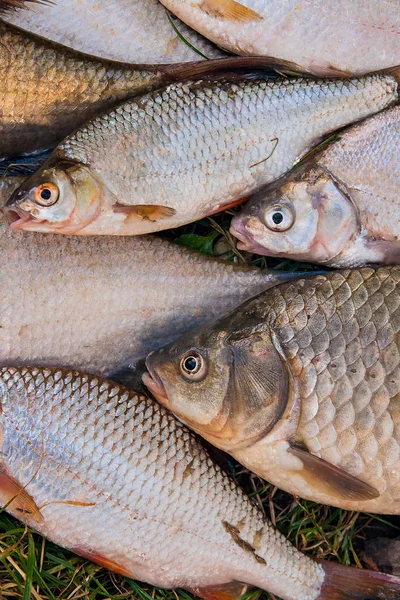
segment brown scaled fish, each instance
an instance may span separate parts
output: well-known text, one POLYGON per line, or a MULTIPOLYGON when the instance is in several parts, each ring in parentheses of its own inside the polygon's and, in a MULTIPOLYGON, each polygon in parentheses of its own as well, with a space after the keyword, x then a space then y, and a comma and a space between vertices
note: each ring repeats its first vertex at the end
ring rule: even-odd
POLYGON ((295 549, 265 518, 261 511, 221 469, 214 464, 198 439, 155 401, 100 378, 66 370, 29 368, 1 368, 0 373, 0 504, 8 504, 6 510, 51 540, 118 573, 166 588, 182 587, 207 600, 238 600, 249 586, 257 586, 287 600, 399 599, 400 579, 389 575, 346 567, 339 564, 313 561, 295 549))
MULTIPOLYGON (((0 20, 0 117, 0 158, 52 147, 79 126, 100 113, 131 97, 165 85, 169 82, 218 70, 240 67, 249 63, 254 64, 254 59, 230 59, 180 65, 131 65, 91 57, 25 32, 0 20)), ((259 65, 272 63, 268 61, 259 65)))
POLYGON ((282 489, 310 500, 354 510, 400 514, 400 267, 331 272, 280 286, 261 294, 213 324, 200 327, 164 349, 150 354, 146 363, 150 375, 144 374, 145 383, 158 399, 183 421, 214 445, 228 452, 248 468, 282 489))
POLYGON ((336 267, 353 267, 371 263, 400 264, 400 107, 396 106, 351 127, 318 153, 278 181, 257 193, 232 221, 230 232, 239 239, 238 249, 265 255, 284 257, 300 261, 320 263, 336 267))
POLYGON ((164 89, 123 103, 115 109, 87 123, 64 140, 40 169, 30 177, 12 197, 8 205, 18 219, 12 225, 14 229, 81 235, 136 235, 176 227, 222 210, 239 203, 262 186, 282 176, 330 132, 387 108, 399 100, 399 69, 390 74, 379 74, 353 79, 314 80, 301 78, 238 77, 236 73, 223 79, 171 84, 164 89))

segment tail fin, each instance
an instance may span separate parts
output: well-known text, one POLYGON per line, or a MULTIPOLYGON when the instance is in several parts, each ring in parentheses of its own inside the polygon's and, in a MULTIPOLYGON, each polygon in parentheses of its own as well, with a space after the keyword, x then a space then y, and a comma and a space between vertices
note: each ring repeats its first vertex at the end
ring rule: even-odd
POLYGON ((35 2, 40 4, 44 4, 48 2, 48 0, 0 0, 0 14, 8 11, 17 9, 24 8, 28 2, 35 2))
POLYGON ((317 600, 400 600, 400 578, 379 572, 349 567, 332 562, 323 562, 322 565, 325 571, 325 579, 317 600))

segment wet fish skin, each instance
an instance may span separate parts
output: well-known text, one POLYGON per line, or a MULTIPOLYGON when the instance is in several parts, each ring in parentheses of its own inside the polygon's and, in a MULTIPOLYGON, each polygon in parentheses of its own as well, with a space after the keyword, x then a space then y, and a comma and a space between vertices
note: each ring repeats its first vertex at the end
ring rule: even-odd
POLYGON ((349 267, 360 266, 370 263, 398 264, 400 260, 400 225, 398 192, 400 185, 400 108, 395 106, 350 128, 317 154, 277 182, 256 194, 241 212, 232 219, 231 233, 239 239, 238 249, 266 255, 279 256, 301 261, 320 263, 335 267, 349 267), (278 225, 271 221, 274 215, 282 219, 278 225))
MULTIPOLYGON (((98 374, 109 375, 122 369, 129 370, 151 350, 174 339, 186 330, 210 318, 217 317, 268 286, 282 280, 285 274, 243 267, 211 258, 164 240, 149 236, 133 238, 84 238, 12 232, 3 217, 0 223, 0 257, 8 257, 0 261, 0 365, 27 364, 66 366, 85 369, 98 374)), ((10 177, 0 181, 0 204, 4 205, 11 192, 24 180, 19 177, 10 177)))
POLYGON ((239 462, 282 489, 308 499, 352 510, 400 514, 400 414, 398 404, 400 389, 400 266, 328 272, 309 279, 281 285, 249 301, 222 319, 194 330, 160 351, 150 354, 146 362, 150 374, 144 376, 145 383, 157 398, 184 422, 214 445, 232 454, 239 462), (194 373, 183 370, 195 366, 194 373), (188 356, 196 363, 185 362, 188 356))
POLYGON ((175 227, 216 212, 241 201, 251 193, 285 173, 329 132, 388 107, 398 100, 398 83, 395 75, 376 75, 350 80, 330 80, 239 78, 235 74, 232 79, 173 84, 164 89, 127 102, 88 123, 63 141, 44 164, 11 199, 8 206, 22 217, 12 227, 28 230, 86 235, 135 235, 175 227), (43 202, 40 197, 44 185, 51 200, 43 202))
POLYGON ((211 460, 199 441, 167 411, 152 400, 94 376, 59 369, 15 368, 0 368, 1 434, 0 495, 2 505, 10 496, 10 483, 19 490, 6 509, 50 539, 122 574, 168 588, 183 587, 205 598, 221 598, 225 588, 231 598, 238 599, 248 584, 260 586, 287 600, 330 600, 334 589, 336 599, 355 598, 354 590, 368 589, 368 597, 374 598, 386 591, 385 598, 396 598, 400 588, 400 579, 337 565, 316 563, 299 552, 270 525, 257 507, 211 460), (26 510, 26 499, 30 500, 30 510, 26 510), (346 578, 353 582, 347 589, 346 578), (336 570, 345 577, 341 581, 336 570))
MULTIPOLYGON (((12 11, 5 16, 5 20, 29 32, 88 54, 111 60, 140 64, 164 64, 202 60, 202 56, 179 38, 169 20, 167 10, 156 0, 141 0, 137 2, 130 0, 115 0, 101 4, 96 0, 58 0, 50 4, 38 4, 27 10, 12 11)), ((180 33, 197 49, 209 58, 221 58, 226 54, 214 45, 174 17, 173 22, 180 33)))
POLYGON ((328 4, 325 0, 283 0, 266 1, 262 0, 242 0, 238 3, 231 0, 161 0, 163 4, 183 21, 219 45, 237 54, 258 56, 266 55, 295 62, 304 69, 312 71, 316 76, 326 76, 337 70, 352 74, 364 74, 400 64, 400 46, 398 42, 400 30, 400 13, 397 0, 388 0, 378 4, 373 0, 340 1, 328 4))

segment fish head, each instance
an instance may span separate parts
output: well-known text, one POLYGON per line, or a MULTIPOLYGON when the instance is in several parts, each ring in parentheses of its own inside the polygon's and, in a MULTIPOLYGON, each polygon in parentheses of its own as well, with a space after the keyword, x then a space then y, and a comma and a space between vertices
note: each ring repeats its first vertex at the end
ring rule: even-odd
POLYGON ((62 161, 46 164, 23 183, 11 196, 6 205, 5 210, 11 218, 11 228, 17 230, 24 230, 59 233, 75 233, 99 214, 102 204, 101 187, 86 165, 62 161))
POLYGON ((203 326, 183 336, 178 341, 150 354, 146 361, 147 372, 142 380, 158 401, 169 409, 182 421, 214 445, 227 451, 245 447, 263 437, 275 424, 284 412, 288 399, 289 377, 285 360, 281 354, 267 326, 256 323, 250 318, 232 314, 210 326, 203 326))
POLYGON ((230 231, 239 240, 238 249, 260 254, 318 263, 329 263, 343 250, 359 229, 357 212, 351 200, 329 173, 323 172, 320 168, 310 167, 306 164, 254 196, 245 207, 232 221, 230 231))

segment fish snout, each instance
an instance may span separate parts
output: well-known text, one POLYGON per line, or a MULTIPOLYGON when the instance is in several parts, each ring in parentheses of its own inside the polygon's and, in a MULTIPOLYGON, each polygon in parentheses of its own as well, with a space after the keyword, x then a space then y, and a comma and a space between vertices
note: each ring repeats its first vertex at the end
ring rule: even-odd
POLYGON ((143 383, 155 397, 158 400, 164 405, 168 403, 167 393, 164 385, 161 379, 157 373, 152 363, 156 356, 156 352, 151 352, 146 359, 145 363, 147 371, 142 375, 142 379, 143 383))
POLYGON ((230 229, 230 233, 240 241, 237 243, 237 247, 239 250, 246 251, 252 253, 265 254, 265 249, 255 240, 253 235, 247 230, 248 217, 245 221, 240 215, 233 218, 231 222, 230 229))

